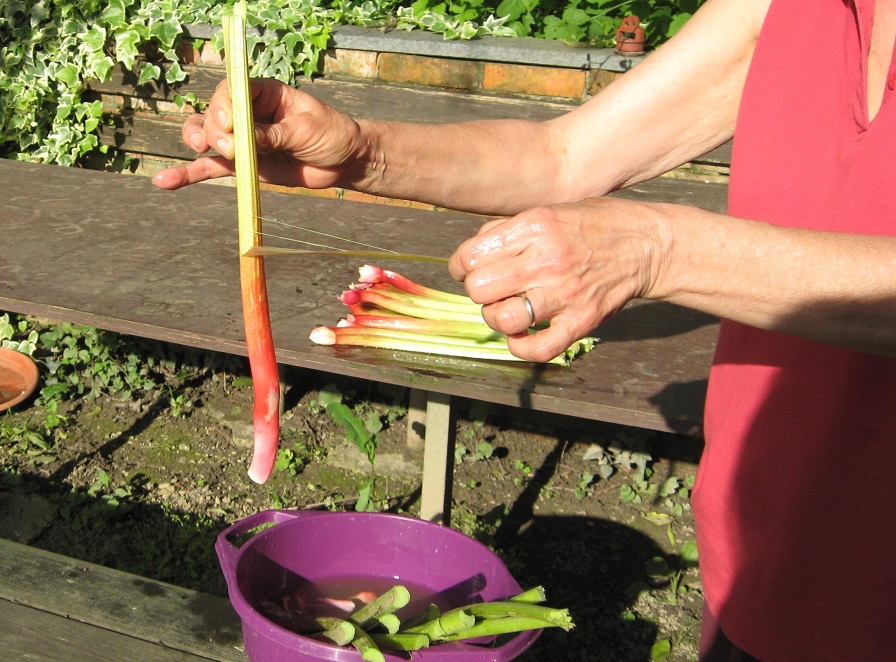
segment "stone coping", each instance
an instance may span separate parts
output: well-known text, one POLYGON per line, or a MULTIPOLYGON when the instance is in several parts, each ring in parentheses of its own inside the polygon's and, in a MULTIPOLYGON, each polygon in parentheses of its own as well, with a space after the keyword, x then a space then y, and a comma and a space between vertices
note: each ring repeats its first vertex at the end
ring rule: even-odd
MULTIPOLYGON (((644 58, 619 55, 611 48, 577 47, 567 45, 563 42, 525 37, 493 37, 487 36, 470 40, 448 40, 439 34, 422 30, 394 30, 386 32, 376 29, 347 25, 333 26, 332 48, 471 60, 557 67, 581 70, 599 70, 622 73, 634 67, 644 58)), ((189 38, 208 39, 220 28, 204 24, 190 24, 183 27, 189 38)))

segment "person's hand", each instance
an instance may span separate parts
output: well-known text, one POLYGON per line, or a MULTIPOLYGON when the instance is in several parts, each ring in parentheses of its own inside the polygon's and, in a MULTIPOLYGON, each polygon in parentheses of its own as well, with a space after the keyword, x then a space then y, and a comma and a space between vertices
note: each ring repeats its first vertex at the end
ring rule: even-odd
POLYGON ((657 221, 662 214, 660 206, 609 198, 601 198, 525 211, 512 218, 487 222, 477 235, 463 243, 451 257, 449 269, 453 277, 463 282, 470 298, 483 305, 482 314, 489 326, 508 335, 508 347, 515 355, 528 360, 547 361, 563 352, 575 341, 589 335, 598 325, 632 299, 647 296, 655 279, 661 252, 657 221), (550 327, 528 334, 532 324, 550 320, 550 327), (532 318, 525 300, 519 294, 524 294, 531 304, 532 318))
MULTIPOLYGON (((281 185, 323 188, 335 185, 345 173, 358 149, 360 129, 355 121, 309 95, 277 81, 263 79, 251 81, 259 177, 262 181, 281 185)), ((233 129, 232 108, 226 81, 222 81, 218 86, 205 113, 190 116, 182 128, 182 140, 200 155, 214 148, 221 156, 202 157, 186 165, 165 169, 153 178, 154 184, 165 189, 176 189, 191 184, 233 174, 233 129)))

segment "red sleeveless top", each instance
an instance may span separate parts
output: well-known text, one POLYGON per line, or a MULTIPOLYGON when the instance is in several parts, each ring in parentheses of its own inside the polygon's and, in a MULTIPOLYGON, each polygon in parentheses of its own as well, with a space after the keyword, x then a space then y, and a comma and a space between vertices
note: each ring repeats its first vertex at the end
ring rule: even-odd
MULTIPOLYGON (((706 600, 732 642, 765 662, 825 660, 836 662, 888 659, 896 616, 896 361, 723 321, 709 384, 705 423, 706 445, 693 498, 706 600)), ((896 235, 896 190, 894 184, 896 149, 896 65, 892 64, 882 107, 872 123, 867 120, 865 60, 869 45, 873 0, 773 0, 754 55, 736 125, 729 199, 729 214, 785 226, 863 234, 896 235)))

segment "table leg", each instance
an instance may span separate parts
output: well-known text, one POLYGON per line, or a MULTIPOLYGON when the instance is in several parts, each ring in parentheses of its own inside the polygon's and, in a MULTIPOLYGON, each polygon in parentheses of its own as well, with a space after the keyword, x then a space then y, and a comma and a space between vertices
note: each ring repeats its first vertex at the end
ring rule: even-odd
POLYGON ((449 524, 451 493, 453 481, 455 433, 449 395, 429 391, 427 398, 422 490, 420 516, 424 520, 449 524))
POLYGON ((407 417, 407 436, 406 441, 409 449, 415 451, 421 451, 424 449, 426 424, 426 410, 428 398, 428 392, 422 389, 412 388, 410 390, 407 417))

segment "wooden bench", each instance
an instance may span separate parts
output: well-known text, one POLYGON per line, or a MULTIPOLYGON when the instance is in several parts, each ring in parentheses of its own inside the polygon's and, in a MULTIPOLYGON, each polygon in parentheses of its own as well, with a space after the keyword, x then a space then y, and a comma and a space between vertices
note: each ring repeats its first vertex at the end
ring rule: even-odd
POLYGON ((227 599, 197 592, 0 539, 0 642, 3 659, 44 661, 87 660, 94 662, 119 662, 123 660, 140 660, 144 662, 196 662, 203 660, 236 662, 244 659, 240 620, 227 599))

